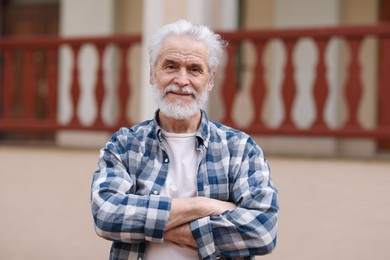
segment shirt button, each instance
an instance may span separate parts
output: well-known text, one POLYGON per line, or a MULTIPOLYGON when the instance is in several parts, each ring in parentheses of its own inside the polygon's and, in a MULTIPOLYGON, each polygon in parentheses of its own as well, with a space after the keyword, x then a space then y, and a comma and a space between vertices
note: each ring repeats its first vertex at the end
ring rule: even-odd
POLYGON ((157 189, 156 191, 155 189, 153 192, 154 195, 157 195, 158 193, 157 189))

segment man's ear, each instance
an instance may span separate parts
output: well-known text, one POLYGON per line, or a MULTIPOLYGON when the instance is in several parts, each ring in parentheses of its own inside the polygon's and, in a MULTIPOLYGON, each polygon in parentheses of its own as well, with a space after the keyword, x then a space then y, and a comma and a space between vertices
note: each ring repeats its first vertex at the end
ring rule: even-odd
POLYGON ((152 71, 152 67, 150 64, 150 70, 149 81, 151 85, 154 85, 155 84, 154 80, 153 69, 152 71))
POLYGON ((211 76, 209 81, 207 85, 207 90, 210 91, 213 89, 214 85, 215 77, 217 69, 215 69, 211 72, 211 76))

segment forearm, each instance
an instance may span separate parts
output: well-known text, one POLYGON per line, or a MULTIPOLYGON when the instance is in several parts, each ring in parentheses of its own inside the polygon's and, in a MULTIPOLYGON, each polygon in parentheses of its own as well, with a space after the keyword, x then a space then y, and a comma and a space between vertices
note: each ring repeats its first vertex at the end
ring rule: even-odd
POLYGON ((205 197, 194 197, 192 198, 183 198, 173 199, 166 227, 166 231, 167 230, 186 224, 194 220, 207 216, 213 216, 218 215, 228 210, 232 210, 236 208, 236 205, 230 202, 221 201, 205 197))

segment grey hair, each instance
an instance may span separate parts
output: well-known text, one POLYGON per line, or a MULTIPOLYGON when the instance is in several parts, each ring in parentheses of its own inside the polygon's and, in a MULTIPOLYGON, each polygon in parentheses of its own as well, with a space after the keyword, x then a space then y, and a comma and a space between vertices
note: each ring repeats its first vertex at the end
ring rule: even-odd
POLYGON ((155 67, 160 51, 161 47, 166 39, 172 36, 187 36, 199 41, 203 42, 205 44, 208 56, 208 69, 213 72, 218 66, 223 54, 223 49, 227 46, 227 42, 222 39, 220 35, 215 33, 206 26, 196 24, 192 22, 185 20, 180 20, 166 25, 160 28, 156 33, 151 39, 149 43, 149 55, 150 59, 149 61, 154 74, 155 67))

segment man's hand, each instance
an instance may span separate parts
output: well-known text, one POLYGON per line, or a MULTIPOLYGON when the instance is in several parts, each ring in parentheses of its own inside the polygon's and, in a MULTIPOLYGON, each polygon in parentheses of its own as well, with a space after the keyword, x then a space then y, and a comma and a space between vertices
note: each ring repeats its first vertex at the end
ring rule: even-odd
POLYGON ((189 224, 185 224, 180 226, 179 226, 169 230, 165 232, 164 239, 179 244, 186 245, 191 247, 198 248, 198 246, 194 238, 193 237, 189 224))

